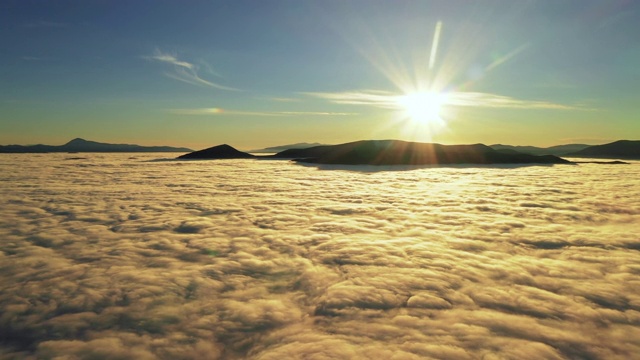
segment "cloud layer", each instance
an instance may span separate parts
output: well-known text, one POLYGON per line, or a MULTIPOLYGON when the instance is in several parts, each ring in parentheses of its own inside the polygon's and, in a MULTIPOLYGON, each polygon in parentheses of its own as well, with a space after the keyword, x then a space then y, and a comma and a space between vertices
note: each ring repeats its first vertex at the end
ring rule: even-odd
POLYGON ((88 154, 85 159, 64 154, 4 155, 0 159, 0 358, 41 358, 234 359, 341 359, 364 358, 407 359, 628 359, 640 353, 640 203, 640 163, 626 166, 595 165, 506 168, 426 168, 407 171, 353 171, 348 167, 329 171, 278 161, 147 161, 158 155, 88 154))

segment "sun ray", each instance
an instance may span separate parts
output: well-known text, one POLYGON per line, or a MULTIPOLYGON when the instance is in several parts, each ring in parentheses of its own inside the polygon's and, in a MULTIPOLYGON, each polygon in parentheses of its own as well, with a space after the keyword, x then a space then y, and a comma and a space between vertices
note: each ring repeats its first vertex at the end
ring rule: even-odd
POLYGON ((429 70, 432 70, 435 64, 437 53, 440 35, 442 26, 442 22, 438 21, 435 28, 430 55, 429 64, 429 70))

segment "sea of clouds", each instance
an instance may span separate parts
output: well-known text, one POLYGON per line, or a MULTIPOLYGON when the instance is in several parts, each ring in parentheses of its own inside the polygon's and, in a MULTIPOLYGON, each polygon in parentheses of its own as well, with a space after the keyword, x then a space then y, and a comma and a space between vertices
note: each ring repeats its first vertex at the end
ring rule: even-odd
POLYGON ((611 359, 629 359, 640 355, 640 162, 620 166, 594 164, 516 167, 428 167, 424 168, 324 167, 305 166, 286 161, 152 161, 159 154, 0 154, 0 358, 79 359, 611 359))

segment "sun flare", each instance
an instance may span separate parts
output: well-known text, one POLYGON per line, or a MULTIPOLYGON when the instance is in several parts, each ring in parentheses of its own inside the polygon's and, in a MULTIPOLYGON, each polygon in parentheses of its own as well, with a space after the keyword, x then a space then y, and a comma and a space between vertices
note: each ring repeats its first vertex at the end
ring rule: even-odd
POLYGON ((444 94, 432 92, 418 92, 399 96, 396 100, 398 106, 405 111, 407 116, 412 120, 419 123, 431 123, 441 121, 441 113, 443 105, 446 103, 446 97, 444 94))

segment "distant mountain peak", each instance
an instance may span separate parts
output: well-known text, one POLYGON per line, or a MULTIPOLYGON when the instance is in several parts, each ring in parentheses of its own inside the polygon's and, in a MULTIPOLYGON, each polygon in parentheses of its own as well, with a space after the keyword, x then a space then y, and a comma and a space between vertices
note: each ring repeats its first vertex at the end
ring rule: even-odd
POLYGON ((222 144, 205 149, 197 151, 182 155, 177 158, 182 159, 235 159, 250 158, 254 158, 254 156, 248 153, 242 152, 227 144, 222 144))
POLYGON ((4 147, 0 145, 0 153, 36 153, 59 152, 179 152, 192 151, 191 149, 166 146, 145 146, 125 144, 111 144, 92 141, 81 138, 75 138, 63 145, 40 145, 20 146, 20 145, 4 147))
POLYGON ((73 139, 64 145, 74 145, 85 144, 90 142, 82 138, 75 138, 73 139))
POLYGON ((638 159, 640 159, 640 140, 619 140, 606 144, 591 146, 576 152, 567 155, 567 156, 584 157, 609 158, 638 159))

